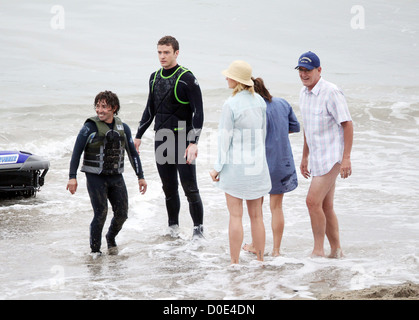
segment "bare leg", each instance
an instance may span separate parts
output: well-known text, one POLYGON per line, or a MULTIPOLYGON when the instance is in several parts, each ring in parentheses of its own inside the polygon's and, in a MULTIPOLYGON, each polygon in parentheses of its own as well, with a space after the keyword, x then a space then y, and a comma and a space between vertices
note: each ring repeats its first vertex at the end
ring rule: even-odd
POLYGON ((340 165, 336 164, 328 173, 322 176, 317 176, 313 177, 306 200, 307 207, 310 215, 314 241, 314 248, 312 254, 314 256, 325 256, 324 249, 324 239, 326 234, 327 224, 327 217, 332 218, 329 222, 328 234, 334 239, 338 233, 336 216, 333 212, 333 216, 328 210, 328 216, 326 216, 323 207, 324 203, 328 203, 325 207, 329 208, 333 206, 334 188, 336 179, 340 169, 340 165))
POLYGON ((228 209, 230 214, 229 227, 229 240, 230 248, 231 264, 239 264, 239 259, 240 251, 243 240, 243 227, 242 223, 243 209, 243 200, 232 196, 226 193, 226 200, 228 209))
POLYGON ((251 224, 251 228, 253 243, 254 248, 256 252, 257 260, 263 261, 264 252, 265 246, 265 229, 263 220, 262 205, 262 198, 252 200, 246 200, 249 215, 251 224))
POLYGON ((337 217, 335 213, 333 203, 335 189, 335 185, 334 183, 331 189, 323 202, 323 210, 325 214, 326 218, 326 235, 329 241, 331 249, 330 258, 338 258, 342 257, 342 253, 340 244, 339 231, 339 226, 337 217))
MULTIPOLYGON (((284 228, 284 217, 282 208, 283 194, 270 194, 270 205, 272 216, 272 220, 273 244, 273 249, 272 256, 279 256, 280 252, 280 247, 282 239, 284 228)), ((256 254, 256 250, 253 242, 250 244, 245 244, 242 248, 246 251, 256 254)))
POLYGON ((271 221, 273 236, 273 249, 272 256, 279 256, 281 243, 284 229, 284 216, 282 206, 283 198, 284 194, 270 194, 270 206, 272 217, 272 223, 271 221))

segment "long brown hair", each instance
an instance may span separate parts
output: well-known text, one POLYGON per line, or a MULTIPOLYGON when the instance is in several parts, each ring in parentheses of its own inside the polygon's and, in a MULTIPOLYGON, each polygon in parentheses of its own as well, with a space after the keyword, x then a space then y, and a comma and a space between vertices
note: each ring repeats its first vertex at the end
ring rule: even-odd
POLYGON ((257 93, 265 99, 271 102, 273 97, 270 93, 268 89, 265 87, 263 79, 259 77, 255 79, 255 78, 252 77, 252 79, 254 83, 254 89, 256 93, 257 93))

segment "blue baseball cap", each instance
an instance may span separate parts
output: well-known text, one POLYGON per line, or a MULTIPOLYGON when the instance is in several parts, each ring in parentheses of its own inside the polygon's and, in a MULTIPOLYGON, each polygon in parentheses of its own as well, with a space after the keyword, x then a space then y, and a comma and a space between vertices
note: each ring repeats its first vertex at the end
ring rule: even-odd
POLYGON ((318 56, 314 53, 310 51, 307 52, 302 54, 299 59, 297 67, 294 68, 297 69, 300 67, 303 67, 309 70, 320 67, 320 60, 318 56))

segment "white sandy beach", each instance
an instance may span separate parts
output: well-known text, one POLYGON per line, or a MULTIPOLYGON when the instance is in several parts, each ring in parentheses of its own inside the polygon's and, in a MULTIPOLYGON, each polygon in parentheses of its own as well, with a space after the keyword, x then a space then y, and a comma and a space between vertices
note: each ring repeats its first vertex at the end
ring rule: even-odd
POLYGON ((343 291, 337 292, 327 292, 320 294, 317 298, 321 300, 419 300, 419 284, 415 283, 411 283, 410 282, 397 285, 387 285, 373 286, 369 288, 360 290, 343 291))

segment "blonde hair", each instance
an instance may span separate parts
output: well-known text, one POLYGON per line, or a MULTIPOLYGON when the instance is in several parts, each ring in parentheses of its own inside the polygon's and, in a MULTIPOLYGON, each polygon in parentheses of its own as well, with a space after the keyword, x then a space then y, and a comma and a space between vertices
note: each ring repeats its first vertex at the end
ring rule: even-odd
POLYGON ((232 95, 234 96, 238 93, 244 90, 246 90, 253 94, 255 93, 254 87, 243 84, 239 82, 237 82, 237 84, 233 91, 232 95))

